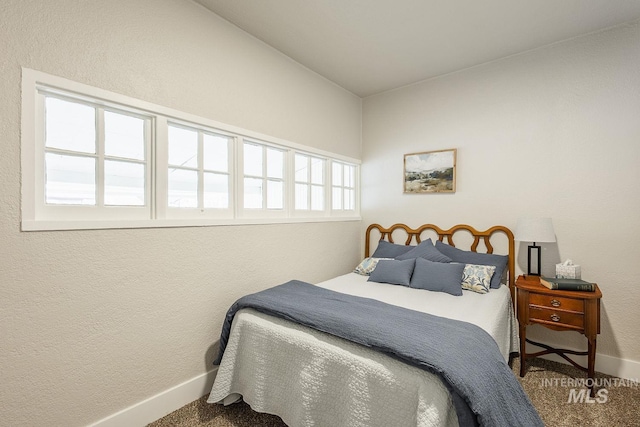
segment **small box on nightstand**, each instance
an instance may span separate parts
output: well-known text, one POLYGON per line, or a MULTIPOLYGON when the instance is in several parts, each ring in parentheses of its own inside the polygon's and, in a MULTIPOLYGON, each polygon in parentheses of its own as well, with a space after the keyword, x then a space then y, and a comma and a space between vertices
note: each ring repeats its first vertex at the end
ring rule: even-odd
POLYGON ((581 279, 581 270, 580 265, 576 265, 572 264, 567 265, 560 263, 556 265, 556 278, 562 278, 581 279))

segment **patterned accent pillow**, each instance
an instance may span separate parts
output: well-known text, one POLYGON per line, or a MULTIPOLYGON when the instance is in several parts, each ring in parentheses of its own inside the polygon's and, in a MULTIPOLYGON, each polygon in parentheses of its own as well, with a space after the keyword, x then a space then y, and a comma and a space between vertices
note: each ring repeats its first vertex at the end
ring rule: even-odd
POLYGON ((380 258, 368 257, 363 260, 354 270, 353 272, 361 275, 368 276, 374 271, 377 265, 380 260, 389 260, 393 258, 380 258))
POLYGON ((469 290, 477 293, 484 294, 489 292, 492 277, 495 272, 496 268, 495 266, 466 264, 463 273, 463 277, 461 285, 463 289, 469 290))

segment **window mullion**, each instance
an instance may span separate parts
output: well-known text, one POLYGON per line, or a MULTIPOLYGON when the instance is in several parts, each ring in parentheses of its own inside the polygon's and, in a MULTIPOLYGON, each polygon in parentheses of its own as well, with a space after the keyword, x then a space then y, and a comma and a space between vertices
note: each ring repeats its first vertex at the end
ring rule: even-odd
POLYGON ((104 206, 105 192, 105 164, 104 166, 105 158, 105 133, 104 110, 103 108, 96 107, 96 165, 96 206, 102 207, 104 206))
POLYGON ((295 156, 296 154, 294 150, 289 149, 285 153, 285 167, 284 176, 290 178, 284 180, 283 188, 285 196, 284 198, 286 203, 285 208, 287 217, 291 217, 295 211, 295 189, 296 185, 295 174, 295 156))
POLYGON ((262 161, 263 165, 262 170, 262 178, 263 182, 262 191, 263 196, 262 199, 262 209, 266 211, 268 204, 267 200, 268 194, 267 190, 268 186, 267 158, 267 148, 265 145, 261 145, 262 149, 262 161))
POLYGON ((282 211, 285 217, 291 216, 291 204, 288 196, 291 192, 288 188, 288 183, 295 181, 295 176, 291 176, 287 168, 287 158, 291 150, 286 149, 282 151, 282 176, 281 180, 282 202, 282 211))
POLYGON ((312 184, 311 186, 312 178, 312 173, 311 169, 312 165, 310 156, 306 156, 307 170, 307 183, 306 181, 307 189, 307 209, 310 213, 312 210, 312 184))
POLYGON ((353 165, 354 171, 353 191, 354 197, 354 211, 358 213, 360 204, 359 206, 360 201, 359 196, 359 192, 355 189, 359 188, 360 179, 359 168, 360 167, 354 166, 353 165))
POLYGON ((244 140, 242 136, 238 136, 234 138, 235 142, 233 149, 234 156, 232 165, 233 167, 232 172, 234 185, 233 186, 233 195, 234 193, 233 201, 234 219, 237 219, 243 215, 244 211, 244 166, 242 162, 244 161, 243 152, 243 148, 244 140))
POLYGON ((237 196, 236 194, 238 186, 237 179, 238 172, 235 160, 237 156, 236 148, 238 143, 237 137, 231 137, 227 143, 227 173, 228 179, 227 183, 228 199, 228 206, 232 218, 237 219, 237 209, 236 202, 237 196))
POLYGON ((323 209, 322 211, 325 217, 329 211, 330 213, 330 200, 328 199, 328 195, 327 188, 330 188, 330 177, 327 173, 327 169, 330 163, 330 160, 326 159, 323 163, 323 178, 322 182, 323 196, 324 200, 323 201, 323 209))
POLYGON ((348 205, 347 203, 348 199, 347 195, 348 195, 347 185, 348 181, 347 177, 348 175, 348 168, 346 165, 342 164, 341 166, 342 170, 342 189, 341 187, 342 195, 342 207, 343 211, 347 211, 348 205))
POLYGON ((168 122, 166 116, 157 116, 155 123, 155 144, 153 144, 155 174, 154 178, 155 189, 154 193, 155 203, 155 214, 157 219, 167 219, 168 201, 168 122))
POLYGON ((198 208, 202 211, 204 211, 204 163, 203 156, 204 158, 203 141, 203 132, 199 130, 197 134, 198 136, 197 160, 198 182, 198 208))
POLYGON ((145 206, 148 206, 150 219, 156 219, 156 186, 155 179, 151 178, 155 176, 156 165, 155 160, 155 131, 154 133, 155 118, 150 119, 146 119, 144 123, 144 133, 145 149, 144 153, 145 165, 145 206))

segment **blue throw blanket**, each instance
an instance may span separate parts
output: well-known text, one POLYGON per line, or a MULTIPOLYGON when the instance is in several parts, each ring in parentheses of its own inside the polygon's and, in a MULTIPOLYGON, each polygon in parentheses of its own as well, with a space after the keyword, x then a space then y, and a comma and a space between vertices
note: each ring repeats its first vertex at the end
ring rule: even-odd
POLYGON ((448 319, 398 307, 375 300, 339 293, 299 281, 291 281, 282 285, 240 298, 227 312, 220 340, 220 352, 214 364, 219 365, 228 341, 232 322, 236 312, 244 308, 251 308, 270 315, 292 321, 374 349, 409 364, 437 374, 450 391, 460 425, 503 426, 543 426, 542 421, 502 356, 493 338, 482 329, 470 323, 448 319))

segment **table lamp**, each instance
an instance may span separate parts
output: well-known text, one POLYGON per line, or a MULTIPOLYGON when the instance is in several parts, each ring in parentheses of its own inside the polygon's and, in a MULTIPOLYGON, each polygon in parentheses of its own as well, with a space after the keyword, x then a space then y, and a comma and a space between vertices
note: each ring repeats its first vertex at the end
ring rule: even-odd
POLYGON ((542 243, 555 242, 556 240, 551 218, 542 218, 524 217, 518 218, 514 234, 515 241, 531 242, 534 244, 528 246, 527 263, 527 275, 541 276, 541 257, 540 246, 536 245, 536 242, 542 243), (535 249, 537 253, 537 269, 534 273, 532 269, 532 253, 535 249))

